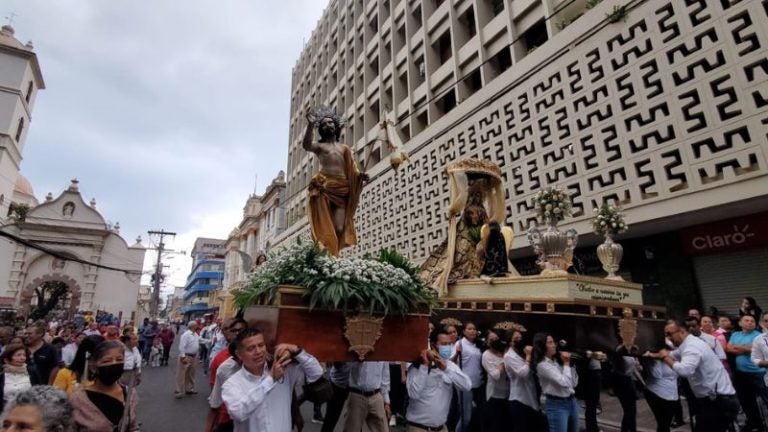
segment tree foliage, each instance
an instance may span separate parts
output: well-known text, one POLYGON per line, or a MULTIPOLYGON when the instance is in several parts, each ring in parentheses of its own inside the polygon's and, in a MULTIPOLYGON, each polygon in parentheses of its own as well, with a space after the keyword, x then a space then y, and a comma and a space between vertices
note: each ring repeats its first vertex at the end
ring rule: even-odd
POLYGON ((66 283, 58 281, 48 281, 35 288, 35 294, 37 298, 36 306, 32 310, 30 314, 30 318, 35 320, 44 318, 61 303, 66 299, 69 293, 69 287, 66 283))

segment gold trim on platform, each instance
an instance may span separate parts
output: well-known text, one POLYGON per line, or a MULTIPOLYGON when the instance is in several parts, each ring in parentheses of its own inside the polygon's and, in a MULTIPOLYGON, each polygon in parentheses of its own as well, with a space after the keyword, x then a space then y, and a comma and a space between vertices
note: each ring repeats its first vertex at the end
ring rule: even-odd
POLYGON ((598 303, 575 300, 554 301, 547 299, 535 301, 518 301, 512 302, 503 299, 490 301, 485 303, 486 308, 476 309, 469 308, 470 303, 457 301, 449 301, 443 302, 443 306, 435 309, 445 311, 471 311, 497 313, 553 314, 560 315, 596 317, 603 316, 615 319, 622 318, 625 310, 631 311, 632 315, 641 320, 658 320, 659 312, 665 312, 664 307, 633 305, 629 306, 619 305, 615 303, 598 303), (487 308, 489 302, 492 308, 487 308))
POLYGON ((637 334, 637 320, 633 319, 633 311, 629 308, 625 308, 622 312, 623 318, 619 320, 619 334, 622 340, 622 345, 629 350, 635 345, 635 341, 637 334))
MULTIPOLYGON (((507 283, 514 284, 524 284, 534 282, 563 281, 574 281, 599 284, 602 285, 614 286, 642 291, 642 284, 635 283, 627 281, 607 280, 603 278, 583 275, 578 275, 569 273, 561 276, 544 276, 540 275, 511 277, 500 277, 494 278, 494 285, 507 283)), ((488 285, 488 283, 477 277, 472 279, 465 279, 457 281, 454 285, 456 286, 481 284, 488 285)))
POLYGON ((370 353, 374 351, 374 346, 376 342, 382 335, 383 317, 375 318, 368 314, 360 314, 353 317, 347 317, 344 336, 349 341, 350 345, 348 350, 357 354, 360 361, 364 361, 366 356, 370 353))
POLYGON ((440 322, 441 325, 446 326, 459 326, 459 327, 463 325, 462 322, 455 318, 451 317, 443 318, 440 322))
POLYGON ((503 321, 495 324, 492 328, 496 328, 506 330, 511 330, 521 332, 527 332, 527 329, 522 325, 518 323, 511 321, 503 321))
POLYGON ((592 277, 568 274, 560 277, 529 276, 512 278, 495 278, 492 285, 481 279, 465 279, 449 286, 441 298, 442 301, 453 298, 469 302, 491 301, 500 298, 505 299, 532 300, 545 299, 551 301, 574 299, 601 302, 617 303, 636 306, 642 305, 642 285, 632 283, 624 281, 615 281, 592 277))

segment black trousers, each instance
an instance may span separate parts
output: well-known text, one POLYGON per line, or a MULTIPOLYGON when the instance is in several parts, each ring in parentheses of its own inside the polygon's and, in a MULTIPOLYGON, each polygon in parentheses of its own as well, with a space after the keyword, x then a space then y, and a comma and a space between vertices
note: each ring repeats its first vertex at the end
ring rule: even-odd
POLYGON ((509 424, 512 432, 543 432, 547 430, 545 421, 542 413, 518 401, 509 401, 509 417, 514 420, 509 424))
POLYGON ((696 400, 696 404, 698 412, 693 432, 724 432, 733 424, 739 411, 739 403, 736 396, 725 396, 721 395, 714 399, 704 398, 700 398, 696 400))
POLYGON ((509 401, 505 398, 489 398, 485 403, 484 409, 482 414, 482 432, 505 432, 511 422, 509 411, 509 401))
POLYGON ((391 410, 393 415, 398 414, 405 417, 406 410, 407 390, 406 385, 401 382, 401 368, 400 364, 390 364, 390 375, 391 379, 390 394, 390 402, 391 410))
POLYGON ((670 427, 676 408, 679 404, 679 400, 665 400, 654 393, 646 389, 644 392, 645 398, 655 418, 657 425, 656 432, 668 432, 672 429, 670 427))
POLYGON ((622 406, 623 414, 621 425, 621 432, 636 432, 636 417, 637 413, 636 404, 637 399, 635 385, 631 377, 621 374, 613 374, 613 386, 614 392, 622 406))
POLYGON ((321 430, 321 432, 333 432, 338 421, 349 393, 348 389, 337 386, 332 383, 333 391, 333 397, 327 402, 324 420, 321 430))
POLYGON ((602 371, 598 369, 590 369, 587 374, 584 393, 585 407, 585 422, 586 432, 598 432, 600 429, 597 422, 597 412, 600 402, 600 396, 602 376, 602 371))
POLYGON ((163 353, 161 363, 163 365, 168 365, 169 358, 171 349, 171 345, 163 345, 163 353))
POLYGON ((735 371, 733 382, 739 401, 747 419, 746 424, 747 427, 761 427, 762 421, 757 401, 757 397, 761 396, 759 389, 760 384, 764 387, 763 374, 758 374, 735 371))
POLYGON ((229 422, 217 425, 215 429, 215 432, 233 432, 234 430, 234 423, 231 421, 229 422))

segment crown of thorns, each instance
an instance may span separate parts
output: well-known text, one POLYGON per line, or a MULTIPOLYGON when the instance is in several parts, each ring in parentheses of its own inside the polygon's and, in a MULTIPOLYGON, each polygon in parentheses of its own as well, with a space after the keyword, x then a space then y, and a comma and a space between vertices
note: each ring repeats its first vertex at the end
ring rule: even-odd
POLYGON ((333 108, 326 106, 318 106, 314 110, 315 117, 319 120, 326 118, 330 118, 338 125, 344 125, 345 121, 343 117, 333 108))

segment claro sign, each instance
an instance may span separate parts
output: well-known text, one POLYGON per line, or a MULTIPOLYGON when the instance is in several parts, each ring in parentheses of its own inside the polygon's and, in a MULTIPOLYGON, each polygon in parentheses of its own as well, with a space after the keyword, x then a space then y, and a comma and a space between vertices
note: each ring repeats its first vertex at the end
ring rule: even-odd
POLYGON ((757 246, 768 245, 768 212, 766 212, 688 228, 681 231, 681 239, 683 243, 683 248, 686 255, 706 255, 741 250, 757 246))

